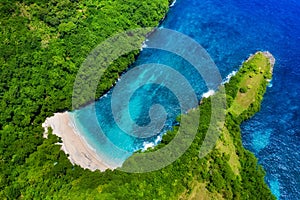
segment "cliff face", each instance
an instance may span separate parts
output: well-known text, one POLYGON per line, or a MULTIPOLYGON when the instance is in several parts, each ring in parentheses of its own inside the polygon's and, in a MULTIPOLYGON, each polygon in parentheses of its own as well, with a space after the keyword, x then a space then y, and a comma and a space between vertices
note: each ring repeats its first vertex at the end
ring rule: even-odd
POLYGON ((274 57, 268 52, 257 52, 244 62, 242 66, 235 76, 225 85, 227 99, 226 120, 225 125, 216 144, 215 148, 209 155, 205 157, 207 169, 203 172, 205 176, 200 177, 196 175, 191 188, 181 195, 182 199, 237 199, 275 199, 267 186, 264 182, 264 170, 257 164, 257 160, 252 153, 244 149, 241 140, 240 124, 245 120, 249 118, 259 111, 261 102, 269 81, 272 77, 273 69, 275 62, 274 57))

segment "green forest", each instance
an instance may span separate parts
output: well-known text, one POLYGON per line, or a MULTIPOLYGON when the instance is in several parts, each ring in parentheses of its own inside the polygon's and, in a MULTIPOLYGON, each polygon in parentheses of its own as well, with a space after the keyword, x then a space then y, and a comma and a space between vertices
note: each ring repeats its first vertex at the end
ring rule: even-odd
MULTIPOLYGON (((264 172, 253 154, 243 148, 240 133, 240 124, 258 111, 267 83, 266 79, 271 77, 267 58, 260 54, 244 65, 237 75, 225 86, 227 93, 227 106, 226 125, 214 150, 201 160, 197 155, 209 122, 210 110, 210 98, 204 100, 199 108, 201 115, 198 133, 190 148, 174 163, 158 171, 141 174, 131 174, 119 171, 91 172, 71 164, 66 155, 56 143, 61 140, 50 133, 48 139, 44 139, 42 124, 46 118, 56 113, 72 109, 72 97, 73 85, 78 69, 90 51, 98 44, 113 34, 138 27, 156 27, 168 11, 169 2, 165 0, 146 0, 142 1, 130 0, 52 0, 48 1, 42 0, 0 0, 0 68, 0 139, 0 199, 199 199, 197 194, 210 199, 275 199, 264 181, 264 172), (248 104, 243 102, 239 96, 255 90, 255 101, 248 104), (249 87, 243 81, 257 75, 262 76, 257 87, 249 87), (236 113, 234 107, 243 103, 244 109, 236 113), (266 70, 262 70, 257 67, 265 62, 266 70)), ((118 77, 135 59, 139 52, 133 52, 114 62, 100 82, 97 93, 98 97, 110 88, 118 77)), ((161 144, 156 149, 168 144, 176 133, 176 127, 165 135, 161 144)), ((193 111, 186 116, 193 117, 193 111)))

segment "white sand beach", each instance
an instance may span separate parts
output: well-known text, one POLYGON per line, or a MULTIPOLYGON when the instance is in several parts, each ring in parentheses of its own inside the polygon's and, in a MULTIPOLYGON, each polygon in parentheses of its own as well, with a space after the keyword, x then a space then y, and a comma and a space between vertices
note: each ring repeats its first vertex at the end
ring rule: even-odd
POLYGON ((114 169, 118 166, 108 166, 101 158, 87 143, 78 132, 78 131, 74 125, 71 116, 67 112, 63 113, 57 113, 52 117, 47 118, 43 125, 44 129, 45 127, 45 132, 44 137, 47 137, 48 126, 53 129, 53 134, 59 136, 62 140, 62 149, 65 153, 69 155, 68 157, 72 164, 76 164, 82 167, 82 168, 89 169, 93 171, 98 170, 104 171, 107 169, 114 169))

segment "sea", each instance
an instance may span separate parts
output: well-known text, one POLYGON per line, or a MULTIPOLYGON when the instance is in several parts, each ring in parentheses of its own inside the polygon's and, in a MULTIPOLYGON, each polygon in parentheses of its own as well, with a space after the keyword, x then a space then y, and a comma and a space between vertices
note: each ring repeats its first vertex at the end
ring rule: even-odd
MULTIPOLYGON (((170 9, 166 17, 159 27, 174 30, 186 35, 198 42, 208 53, 216 65, 224 81, 231 72, 238 70, 243 61, 257 51, 270 51, 276 59, 273 77, 262 102, 261 109, 255 116, 242 124, 242 139, 244 147, 254 153, 266 172, 265 180, 274 195, 279 199, 300 199, 300 57, 300 1, 296 0, 199 0, 177 0, 170 9)), ((112 102, 114 88, 95 102, 77 111, 73 112, 77 127, 90 145, 109 163, 121 165, 133 152, 157 145, 161 140, 162 135, 178 123, 175 117, 188 110, 182 110, 177 96, 163 84, 152 84, 144 79, 157 80, 162 77, 171 80, 172 78, 160 71, 156 71, 147 64, 156 63, 168 66, 180 73, 193 87, 198 101, 202 98, 203 94, 214 89, 207 85, 203 79, 185 59, 162 50, 144 48, 134 64, 120 78, 117 85, 124 86, 118 101, 112 102), (142 127, 156 120, 165 122, 154 132, 140 138, 134 130, 132 123, 142 127), (126 95, 126 87, 131 87, 136 89, 129 98, 129 103, 125 105, 121 97, 126 95), (158 110, 162 113, 158 115, 151 115, 151 109, 152 105, 161 105, 158 110), (127 73, 134 69, 142 71, 135 76, 126 76, 127 73), (112 106, 117 107, 118 114, 114 113, 112 106), (96 111, 96 118, 92 119, 91 114, 96 111)), ((158 40, 167 45, 176 45, 176 39, 164 38, 158 40)), ((146 41, 156 40, 158 35, 154 32, 146 41)), ((196 107, 196 103, 190 103, 190 108, 196 107)), ((175 83, 176 88, 181 88, 180 83, 175 83)), ((147 48, 147 41, 143 46, 147 48)))

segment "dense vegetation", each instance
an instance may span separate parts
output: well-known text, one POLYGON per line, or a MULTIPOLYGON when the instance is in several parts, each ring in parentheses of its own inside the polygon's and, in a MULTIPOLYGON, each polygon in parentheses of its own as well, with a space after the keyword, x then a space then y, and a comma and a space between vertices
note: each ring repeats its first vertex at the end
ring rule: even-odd
MULTIPOLYGON (((0 199, 8 198, 13 199, 21 195, 29 198, 31 193, 41 198, 70 181, 70 177, 76 178, 83 172, 75 172, 76 176, 70 174, 65 176, 69 163, 59 148, 54 146, 55 141, 43 141, 41 123, 55 112, 71 109, 71 99, 75 77, 80 66, 90 51, 102 41, 115 33, 139 27, 155 27, 164 16, 168 9, 168 0, 148 0, 144 1, 128 0, 100 0, 96 1, 80 0, 25 0, 21 1, 11 0, 0 0, 0 7, 0 96, 0 164, 0 199), (57 160, 61 160, 58 165, 52 166, 57 160), (50 188, 50 183, 56 179, 50 188), (32 187, 27 187, 28 182, 32 187)), ((131 54, 123 57, 116 61, 102 78, 98 91, 98 96, 109 88, 118 76, 134 59, 138 52, 132 52, 131 54)))
MULTIPOLYGON (((264 173, 253 154, 242 148, 239 124, 259 110, 260 103, 267 84, 264 78, 256 89, 255 100, 240 114, 230 112, 230 107, 235 104, 236 97, 243 85, 240 85, 245 77, 249 78, 249 71, 257 74, 261 73, 265 76, 270 76, 269 70, 259 71, 256 63, 247 63, 226 87, 229 111, 226 120, 226 127, 222 132, 220 140, 213 151, 203 159, 198 159, 199 147, 203 139, 209 122, 210 110, 210 99, 205 99, 200 107, 201 121, 196 139, 183 156, 171 165, 158 171, 142 174, 130 174, 120 171, 92 172, 72 165, 56 143, 60 140, 50 133, 48 140, 42 139, 43 131, 41 124, 46 118, 56 112, 71 109, 71 101, 72 87, 78 68, 88 53, 99 43, 112 34, 126 29, 138 27, 155 26, 167 11, 168 2, 161 0, 150 0, 138 1, 132 0, 98 1, 76 0, 52 1, 34 0, 17 1, 0 0, 1 39, 0 48, 1 83, 0 88, 1 109, 0 120, 0 199, 145 199, 160 199, 197 198, 198 194, 205 195, 209 198, 244 199, 274 199, 263 180, 264 173)), ((98 95, 109 88, 120 73, 131 63, 138 52, 134 52, 115 62, 99 85, 98 95)), ((158 148, 168 143, 176 132, 171 130, 164 138, 163 142, 158 148)), ((247 88, 246 94, 253 89, 247 88)), ((193 117, 193 112, 186 116, 193 117)), ((264 59, 263 55, 259 60, 264 59)))

